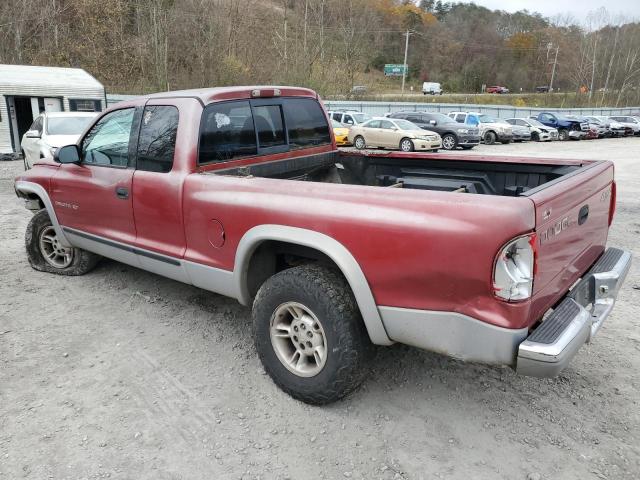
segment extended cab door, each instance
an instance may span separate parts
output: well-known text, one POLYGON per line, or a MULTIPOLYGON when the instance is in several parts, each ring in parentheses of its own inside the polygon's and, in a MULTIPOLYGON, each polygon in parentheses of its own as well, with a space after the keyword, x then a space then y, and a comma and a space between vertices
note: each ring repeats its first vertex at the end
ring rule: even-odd
POLYGON ((130 161, 133 132, 135 131, 136 108, 132 107, 112 111, 101 117, 80 141, 81 164, 61 164, 52 180, 52 198, 55 210, 61 225, 79 232, 94 236, 126 243, 134 243, 136 235, 134 223, 131 192, 132 180, 134 171, 130 161))
MULTIPOLYGON (((145 106, 141 118, 140 132, 136 149, 136 168, 133 181, 133 209, 137 233, 136 245, 142 249, 175 258, 182 258, 186 245, 183 221, 183 192, 184 178, 195 169, 195 148, 198 136, 198 122, 189 121, 189 118, 199 118, 201 107, 196 99, 189 98, 151 99, 145 106)), ((139 260, 144 263, 150 261, 148 256, 139 260)), ((171 276, 166 272, 162 273, 171 276)))

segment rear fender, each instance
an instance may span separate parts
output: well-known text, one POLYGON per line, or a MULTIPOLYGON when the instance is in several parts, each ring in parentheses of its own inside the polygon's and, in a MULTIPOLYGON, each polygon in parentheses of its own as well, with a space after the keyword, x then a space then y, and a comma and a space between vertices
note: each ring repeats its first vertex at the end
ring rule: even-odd
POLYGON ((324 234, 309 230, 289 226, 268 224, 254 227, 245 233, 237 248, 234 267, 234 280, 239 302, 244 305, 249 305, 251 301, 248 284, 248 271, 251 258, 258 246, 265 241, 274 241, 285 242, 305 246, 319 251, 331 258, 343 274, 350 286, 355 297, 369 335, 372 342, 381 345, 389 345, 393 343, 388 336, 384 326, 373 296, 365 276, 356 260, 346 248, 336 240, 324 234))

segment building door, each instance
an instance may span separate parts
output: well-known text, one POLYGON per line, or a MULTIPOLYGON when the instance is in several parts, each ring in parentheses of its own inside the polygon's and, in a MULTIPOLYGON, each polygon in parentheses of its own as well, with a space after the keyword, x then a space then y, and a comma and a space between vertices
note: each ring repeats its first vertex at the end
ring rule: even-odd
POLYGON ((13 97, 15 118, 15 125, 16 131, 14 136, 15 150, 19 152, 20 150, 20 143, 24 134, 30 127, 34 120, 32 109, 31 100, 29 97, 19 97, 13 97))

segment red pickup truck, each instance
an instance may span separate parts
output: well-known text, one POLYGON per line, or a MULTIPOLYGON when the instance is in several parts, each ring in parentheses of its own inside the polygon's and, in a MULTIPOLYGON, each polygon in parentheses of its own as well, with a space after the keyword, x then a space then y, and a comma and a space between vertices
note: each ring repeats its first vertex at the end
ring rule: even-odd
POLYGON ((373 346, 400 342, 466 360, 510 366, 527 375, 553 376, 563 369, 585 341, 590 341, 609 313, 632 260, 628 251, 605 247, 616 204, 612 162, 407 153, 373 154, 337 151, 320 98, 312 90, 288 87, 238 87, 162 93, 117 104, 101 114, 74 145, 65 146, 15 179, 16 192, 35 213, 26 231, 28 261, 37 270, 66 275, 86 274, 102 255, 252 305, 255 345, 266 370, 282 389, 305 402, 320 404, 338 400, 358 386, 372 359, 373 346))

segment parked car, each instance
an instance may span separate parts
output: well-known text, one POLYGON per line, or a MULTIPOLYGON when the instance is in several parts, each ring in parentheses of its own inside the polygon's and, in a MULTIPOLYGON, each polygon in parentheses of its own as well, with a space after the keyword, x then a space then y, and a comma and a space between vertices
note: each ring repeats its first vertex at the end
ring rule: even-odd
POLYGON ((547 85, 543 85, 545 86, 539 86, 535 87, 536 94, 537 93, 546 93, 550 91, 550 87, 547 85))
POLYGON ((502 94, 506 94, 509 93, 509 89, 503 86, 489 86, 488 88, 487 86, 485 92, 488 93, 502 94))
MULTIPOLYGON (((242 333, 252 337, 264 368, 278 386, 297 399, 318 405, 336 401, 356 389, 371 366, 372 344, 403 343, 469 361, 511 366, 522 374, 553 377, 563 370, 586 341, 592 341, 610 313, 631 263, 630 252, 605 246, 615 207, 614 167, 611 161, 492 158, 488 155, 456 161, 454 154, 436 156, 419 153, 376 153, 338 151, 316 92, 304 88, 246 86, 163 93, 121 102, 101 114, 75 144, 65 146, 15 179, 15 191, 34 213, 26 229, 26 256, 33 269, 65 276, 89 273, 102 256, 235 299, 252 309, 252 327, 243 324, 242 333)), ((54 284, 65 289, 70 281, 62 276, 54 284)))
POLYGON ((631 116, 610 116, 609 118, 620 123, 621 124, 626 127, 630 127, 632 130, 634 135, 640 135, 640 120, 637 119, 631 116))
POLYGON ((609 124, 601 120, 594 116, 588 116, 584 118, 589 122, 591 128, 595 127, 597 130, 599 138, 605 138, 610 137, 613 135, 609 124))
MULTIPOLYGON (((511 124, 513 135, 513 141, 516 142, 531 141, 531 132, 529 127, 521 125, 515 124, 511 124)), ((506 122, 509 123, 511 122, 506 122)))
POLYGON ((85 129, 97 113, 69 112, 42 112, 22 137, 21 146, 25 169, 31 169, 36 161, 54 154, 57 148, 74 142, 85 129))
POLYGON ((528 128, 531 136, 531 140, 536 141, 550 141, 558 139, 558 133, 557 129, 543 125, 543 124, 532 118, 512 118, 504 120, 511 125, 516 125, 528 128))
POLYGON ((571 139, 579 140, 585 138, 586 138, 589 127, 588 122, 577 120, 579 119, 548 112, 541 112, 534 118, 544 125, 558 129, 559 140, 565 141, 571 139))
POLYGON ((443 94, 443 90, 441 84, 436 82, 423 82, 422 91, 424 95, 430 94, 433 95, 437 95, 435 94, 441 95, 443 94))
POLYGON ((350 145, 348 138, 349 128, 345 125, 340 123, 335 120, 331 120, 332 128, 334 135, 335 141, 337 146, 345 146, 350 145))
POLYGON ((428 151, 435 152, 442 147, 441 137, 435 132, 422 129, 418 126, 406 120, 383 117, 379 117, 370 120, 361 125, 351 127, 349 133, 349 141, 358 149, 363 149, 369 147, 380 147, 390 149, 399 149, 405 152, 418 151, 428 151))
POLYGON ((476 127, 478 127, 483 142, 488 145, 494 144, 497 141, 506 144, 510 143, 513 139, 513 135, 512 126, 508 123, 497 120, 488 115, 475 112, 451 112, 447 115, 457 122, 476 127))
POLYGON ((403 111, 389 114, 389 118, 405 119, 415 124, 421 128, 435 132, 439 134, 442 140, 442 147, 447 150, 453 150, 457 147, 467 150, 471 149, 480 143, 480 135, 479 128, 460 124, 446 115, 440 113, 436 113, 413 111, 403 111))
POLYGON ((623 137, 629 135, 633 135, 633 131, 630 127, 628 128, 620 123, 605 116, 595 116, 595 118, 601 121, 604 126, 608 129, 610 136, 615 137, 623 137))
POLYGON ((335 111, 328 111, 327 113, 330 117, 330 118, 348 126, 361 124, 371 119, 372 116, 358 111, 350 110, 341 111, 340 109, 335 111))
POLYGON ((78 276, 93 269, 101 255, 236 299, 253 307, 253 336, 263 367, 279 387, 301 401, 318 404, 339 400, 359 385, 372 353, 372 344, 404 343, 468 360, 510 365, 526 375, 553 376, 565 368, 584 342, 592 340, 609 314, 632 260, 629 252, 605 246, 615 207, 614 165, 610 161, 519 159, 516 164, 487 156, 457 162, 418 153, 366 154, 337 151, 324 113, 314 91, 291 87, 227 87, 148 96, 120 103, 101 114, 84 136, 16 179, 15 191, 35 213, 27 227, 26 247, 29 264, 39 271, 78 276))

